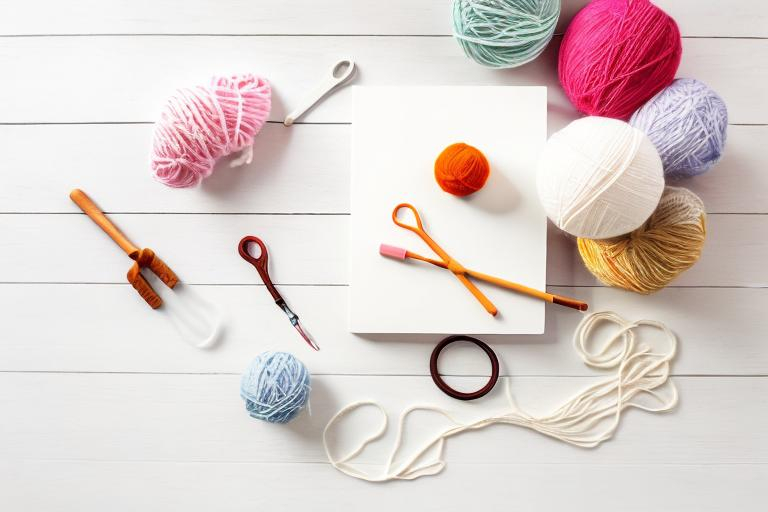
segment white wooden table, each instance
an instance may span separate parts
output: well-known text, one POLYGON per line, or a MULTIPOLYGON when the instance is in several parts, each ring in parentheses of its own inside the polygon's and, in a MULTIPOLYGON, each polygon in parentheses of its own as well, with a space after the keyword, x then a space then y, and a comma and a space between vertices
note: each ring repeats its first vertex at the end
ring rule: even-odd
MULTIPOLYGON (((682 399, 677 411, 663 416, 630 410, 614 440, 595 450, 576 449, 520 429, 497 427, 451 441, 447 452, 448 468, 442 475, 409 483, 374 485, 347 478, 328 466, 319 437, 324 424, 339 407, 355 399, 379 399, 393 415, 415 400, 478 412, 502 399, 498 393, 474 405, 460 405, 440 395, 428 377, 427 358, 438 336, 357 337, 346 332, 350 90, 340 91, 291 129, 277 122, 338 56, 352 55, 361 66, 357 84, 533 84, 550 86, 550 131, 577 117, 557 85, 555 65, 559 36, 539 60, 515 71, 489 71, 466 59, 450 35, 450 0, 255 0, 1 1, 0 17, 0 505, 1 511, 74 510, 474 510, 482 507, 518 510, 764 510, 768 491, 768 156, 768 9, 763 1, 658 0, 682 27, 684 53, 679 75, 701 78, 727 101, 731 123, 726 157, 712 173, 686 182, 707 205, 709 238, 701 261, 666 290, 647 298, 602 287, 583 269, 572 242, 550 229, 548 288, 587 299, 595 310, 612 309, 631 319, 650 318, 667 322, 680 337, 681 350, 673 371, 682 399), (275 96, 272 120, 256 141, 256 161, 246 169, 222 169, 198 190, 170 190, 149 179, 147 165, 153 119, 173 88, 203 81, 212 74, 255 70, 272 80, 275 96), (226 337, 219 348, 205 352, 184 345, 163 315, 152 313, 123 281, 128 261, 68 200, 71 187, 86 189, 135 242, 154 248, 197 291, 227 311, 226 337), (255 354, 267 349, 287 349, 301 356, 313 374, 312 413, 283 428, 249 419, 238 395, 239 374, 255 354), (273 276, 323 347, 317 355, 307 351, 234 248, 240 236, 257 232, 269 241, 274 260, 273 276)), ((522 405, 543 410, 584 386, 595 374, 576 359, 569 340, 579 314, 549 307, 545 336, 490 337, 522 405)), ((473 350, 447 352, 445 363, 454 384, 469 387, 485 376, 487 361, 473 350)), ((563 26, 585 0, 564 0, 563 26)), ((365 453, 364 462, 381 463, 385 445, 365 453)), ((422 434, 433 424, 423 417, 422 434)), ((358 418, 370 427, 374 416, 358 418)))

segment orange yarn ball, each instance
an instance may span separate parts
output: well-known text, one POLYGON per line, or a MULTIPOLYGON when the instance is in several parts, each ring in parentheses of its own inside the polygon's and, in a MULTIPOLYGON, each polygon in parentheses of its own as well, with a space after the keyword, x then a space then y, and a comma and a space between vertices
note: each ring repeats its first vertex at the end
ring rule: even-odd
POLYGON ((483 187, 490 173, 489 163, 483 153, 474 147, 463 143, 455 143, 445 148, 436 159, 434 168, 435 178, 442 190, 457 196, 465 196, 475 192, 483 187))

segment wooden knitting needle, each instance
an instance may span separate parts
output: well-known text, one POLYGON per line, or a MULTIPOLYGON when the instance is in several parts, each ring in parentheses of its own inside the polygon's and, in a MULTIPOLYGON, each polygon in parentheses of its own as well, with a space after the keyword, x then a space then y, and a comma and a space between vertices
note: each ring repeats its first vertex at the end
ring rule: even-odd
POLYGON ((128 281, 146 302, 155 310, 162 305, 162 300, 141 273, 141 269, 147 267, 166 285, 170 288, 174 288, 179 280, 175 273, 149 248, 140 249, 131 243, 127 238, 103 213, 84 191, 75 188, 70 194, 72 201, 109 236, 123 249, 134 262, 127 275, 128 281))
MULTIPOLYGON (((527 295, 552 303, 583 311, 588 310, 588 304, 578 300, 542 291, 517 283, 479 272, 469 269, 465 269, 464 272, 471 277, 484 281, 527 295)), ((380 255, 402 260, 409 258, 427 262, 439 267, 447 269, 448 267, 445 262, 420 255, 404 249, 382 244, 380 248, 380 255)))
POLYGON ((79 189, 74 189, 70 194, 71 200, 125 251, 132 259, 139 252, 139 248, 132 244, 127 238, 103 213, 85 192, 79 189))

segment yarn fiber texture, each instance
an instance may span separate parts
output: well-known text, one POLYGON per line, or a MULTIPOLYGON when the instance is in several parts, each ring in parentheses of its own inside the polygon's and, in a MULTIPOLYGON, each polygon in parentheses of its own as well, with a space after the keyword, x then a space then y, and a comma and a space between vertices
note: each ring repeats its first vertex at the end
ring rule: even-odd
POLYGON ((306 367, 291 354, 284 352, 264 352, 255 358, 242 376, 240 395, 245 400, 246 408, 251 417, 272 423, 287 423, 297 416, 309 399, 310 391, 310 375, 306 367))
POLYGON ((453 35, 462 47, 466 55, 482 65, 493 68, 509 68, 519 66, 530 62, 543 52, 553 36, 560 13, 560 0, 453 0, 453 35))
POLYGON ((703 203, 694 193, 684 188, 666 187, 657 209, 642 227, 628 235, 610 240, 591 240, 579 238, 577 242, 579 252, 587 268, 604 284, 644 294, 652 293, 666 286, 681 273, 694 265, 700 256, 706 238, 706 216, 703 203))
POLYGON ((483 153, 475 147, 462 143, 455 143, 445 148, 436 159, 434 167, 435 178, 442 190, 457 196, 464 196, 474 193, 483 187, 490 173, 489 163, 483 153))
POLYGON ((559 78, 567 96, 577 109, 587 114, 625 119, 673 80, 681 59, 682 51, 680 32, 674 20, 648 0, 593 0, 574 17, 565 34, 559 53, 559 78))
POLYGON ((666 177, 674 179, 689 177, 706 172, 720 160, 725 144, 728 119, 727 108, 722 98, 705 84, 695 79, 683 78, 676 80, 634 113, 630 120, 630 124, 645 132, 657 148, 662 160, 666 177))
POLYGON ((595 239, 609 238, 625 234, 641 226, 656 208, 664 188, 664 180, 661 160, 654 146, 645 134, 623 121, 600 117, 584 117, 573 122, 550 137, 539 159, 537 181, 539 197, 547 215, 557 227, 574 236, 595 239))
POLYGON ((171 187, 189 187, 197 184, 212 173, 217 160, 222 157, 243 150, 241 157, 232 162, 231 167, 251 163, 253 140, 267 119, 271 108, 271 89, 268 81, 250 74, 230 77, 214 77, 208 86, 179 89, 167 102, 155 127, 151 160, 151 169, 157 180, 171 187))

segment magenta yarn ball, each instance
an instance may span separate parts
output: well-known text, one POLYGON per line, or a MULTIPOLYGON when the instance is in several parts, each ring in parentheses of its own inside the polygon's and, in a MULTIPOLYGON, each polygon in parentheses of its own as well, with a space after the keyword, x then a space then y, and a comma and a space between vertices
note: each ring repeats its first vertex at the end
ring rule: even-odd
POLYGON ((559 79, 568 98, 578 110, 588 115, 626 119, 647 101, 673 81, 682 56, 681 36, 676 22, 648 0, 593 0, 576 15, 567 29, 559 53, 559 79))
POLYGON ((212 78, 208 86, 200 86, 180 89, 168 100, 155 127, 151 160, 151 170, 156 179, 166 185, 177 188, 194 186, 211 174, 218 159, 237 152, 243 153, 229 165, 233 166, 251 163, 254 138, 267 120, 271 107, 271 88, 266 80, 251 74, 212 78))

